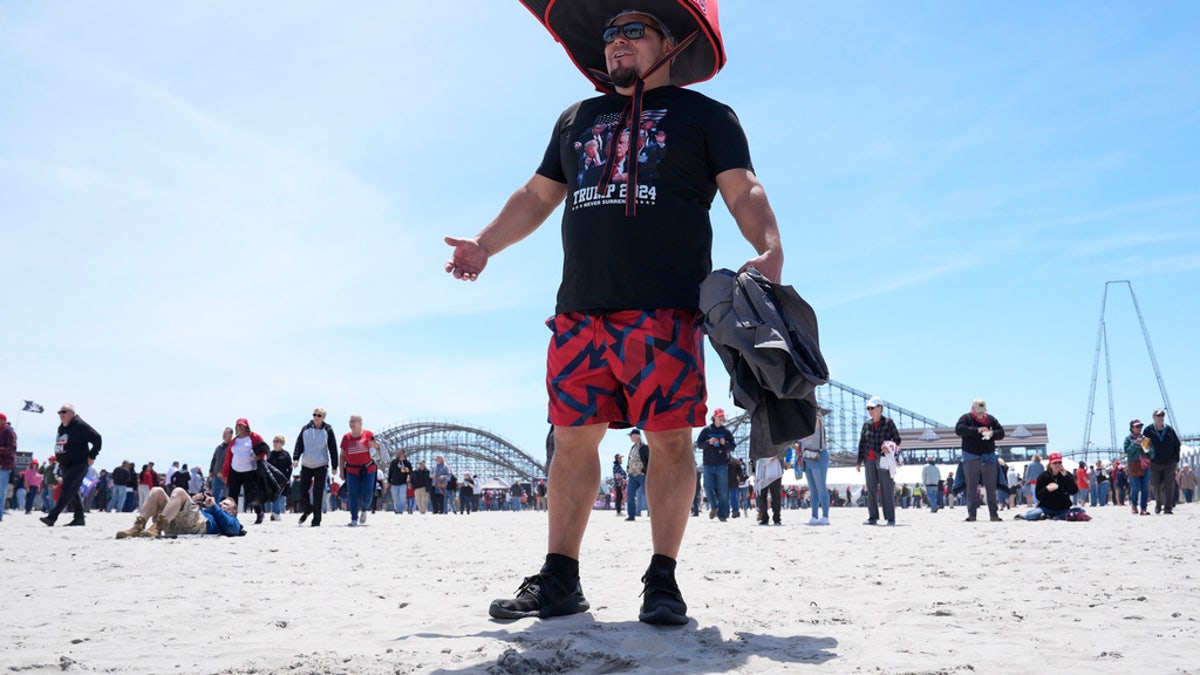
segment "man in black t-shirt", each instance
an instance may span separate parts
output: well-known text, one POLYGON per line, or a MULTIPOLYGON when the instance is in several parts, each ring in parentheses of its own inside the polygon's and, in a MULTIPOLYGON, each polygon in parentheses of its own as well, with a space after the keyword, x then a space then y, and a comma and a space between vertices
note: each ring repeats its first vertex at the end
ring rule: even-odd
POLYGON ((645 11, 623 11, 595 28, 615 92, 572 104, 558 119, 540 167, 479 234, 471 238, 445 237, 454 254, 444 268, 457 279, 475 281, 493 256, 530 234, 561 204, 564 263, 555 316, 547 322, 551 330, 547 383, 557 451, 550 468, 551 498, 548 552, 543 569, 520 587, 516 598, 493 601, 489 611, 495 618, 548 617, 588 610, 578 579, 579 549, 599 484, 598 447, 608 428, 641 427, 656 452, 647 480, 654 555, 643 579, 645 587, 639 620, 655 624, 684 624, 689 619, 673 573, 693 497, 695 469, 690 430, 703 425, 707 414, 698 287, 711 270, 712 231, 708 211, 718 191, 757 255, 748 262, 771 281, 779 281, 783 258, 777 224, 762 187, 754 175, 746 138, 732 109, 698 93, 670 85, 671 52, 677 43, 669 26, 645 11), (602 171, 580 171, 580 156, 600 128, 613 133, 599 142, 602 171), (657 146, 670 137, 670 153, 653 151, 654 167, 643 172, 637 158, 646 151, 642 133, 657 146))

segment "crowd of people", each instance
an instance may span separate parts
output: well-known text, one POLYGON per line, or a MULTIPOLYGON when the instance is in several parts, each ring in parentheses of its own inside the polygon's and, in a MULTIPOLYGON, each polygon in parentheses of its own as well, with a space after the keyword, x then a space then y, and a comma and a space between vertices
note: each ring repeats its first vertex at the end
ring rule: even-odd
MULTIPOLYGON (((318 527, 327 512, 348 511, 351 527, 365 524, 366 516, 380 511, 409 514, 468 514, 478 511, 546 510, 546 480, 481 486, 468 471, 459 476, 439 454, 432 469, 422 459, 414 466, 401 449, 384 471, 375 466, 378 444, 357 415, 350 417, 350 431, 339 440, 319 407, 287 451, 285 436, 275 435, 270 446, 242 418, 225 431, 206 468, 176 461, 163 472, 152 463, 121 462, 111 470, 92 468, 88 452, 56 453, 43 460, 31 459, 26 469, 14 471, 15 432, 0 414, 0 471, 8 472, 2 512, 44 513, 47 519, 72 506, 63 497, 64 484, 77 481, 82 511, 142 512, 157 490, 166 498, 178 494, 211 498, 216 506, 227 499, 256 513, 256 524, 294 512, 318 527), (268 491, 258 469, 260 463, 273 467, 279 487, 268 491), (60 455, 75 469, 64 471, 60 455), (85 469, 79 477, 80 456, 85 469)), ((875 478, 866 487, 825 485, 830 456, 824 438, 823 410, 813 435, 796 442, 780 457, 748 464, 734 453, 738 443, 725 425, 724 410, 717 409, 694 443, 705 459, 697 465, 691 515, 723 520, 757 512, 757 522, 781 524, 780 511, 812 509, 809 525, 829 525, 829 508, 867 507, 870 525, 872 504, 892 521, 896 509, 968 507, 968 521, 972 520, 969 479, 952 471, 943 478, 932 457, 927 459, 920 483, 888 484, 892 498, 886 500, 879 458, 899 451, 878 399, 867 402, 872 415, 862 436, 860 459, 876 465, 875 478), (785 470, 806 478, 806 484, 781 485, 785 470)), ((1149 502, 1154 500, 1156 513, 1172 514, 1175 504, 1194 501, 1199 480, 1191 466, 1178 464, 1178 436, 1164 423, 1165 411, 1155 411, 1149 434, 1140 420, 1131 420, 1124 446, 1125 460, 1081 462, 1073 469, 1035 454, 1020 474, 994 454, 994 442, 1004 433, 981 400, 974 401, 971 415, 993 433, 991 448, 964 443, 964 456, 979 455, 960 464, 959 473, 977 471, 974 504, 988 503, 989 511, 1040 507, 1037 483, 1042 474, 1068 472, 1075 489, 1069 491, 1070 508, 1128 506, 1135 515, 1149 515, 1149 502), (988 485, 1004 485, 1000 498, 987 499, 988 485)), ((615 454, 611 481, 602 488, 594 506, 634 520, 647 510, 644 486, 652 450, 636 427, 630 432, 631 450, 615 454)), ((79 424, 80 437, 98 445, 99 436, 66 405, 60 410, 65 430, 79 424)))
MULTIPOLYGON (((920 482, 897 484, 891 480, 900 461, 900 438, 893 422, 882 414, 883 402, 874 396, 866 403, 869 416, 860 435, 858 470, 867 469, 866 486, 828 486, 829 451, 825 444, 823 416, 830 411, 821 409, 813 435, 797 441, 777 457, 751 462, 752 481, 745 461, 733 454, 738 442, 725 426, 724 410, 715 409, 711 424, 702 429, 694 442, 705 458, 698 466, 691 516, 704 512, 722 522, 757 509, 758 524, 780 523, 780 510, 812 509, 808 525, 829 525, 829 507, 867 507, 867 526, 876 524, 881 510, 887 524, 894 524, 896 509, 967 507, 966 522, 976 521, 978 505, 987 504, 990 521, 1001 520, 998 511, 1029 507, 1023 516, 1053 517, 1073 508, 1129 505, 1133 514, 1148 515, 1148 500, 1154 500, 1156 513, 1172 514, 1174 505, 1195 500, 1198 478, 1191 466, 1179 464, 1181 441, 1165 420, 1165 410, 1155 410, 1150 434, 1136 418, 1124 443, 1125 460, 1080 462, 1075 470, 1065 469, 1061 455, 1052 454, 1046 465, 1036 453, 1021 474, 996 453, 995 442, 1004 436, 1003 426, 987 412, 986 401, 977 398, 955 427, 962 440, 962 461, 944 477, 933 456, 925 459, 920 482), (1038 493, 1038 479, 1045 475, 1058 476, 1066 470, 1075 488, 1052 496, 1056 504, 1065 493, 1071 499, 1068 509, 1045 508, 1038 493), (782 485, 783 473, 790 470, 807 482, 782 485)), ((644 475, 652 453, 638 429, 632 430, 628 464, 622 465, 625 454, 615 454, 611 482, 603 487, 594 505, 598 509, 612 510, 632 521, 645 510, 644 475)))
POLYGON ((414 468, 401 449, 384 472, 375 463, 380 447, 357 414, 350 417, 349 430, 339 439, 325 419, 326 411, 318 407, 299 433, 290 452, 285 435, 274 435, 269 446, 244 417, 225 429, 205 468, 175 461, 163 472, 151 461, 139 466, 125 459, 111 470, 94 468, 102 437, 75 414, 73 405, 61 406, 57 450, 43 461, 32 457, 25 468, 16 471, 17 440, 14 428, 0 412, 0 479, 6 490, 0 502, 0 521, 6 511, 40 512, 46 525, 54 525, 59 513, 68 508, 75 513, 70 525, 83 525, 88 511, 150 513, 132 536, 167 531, 153 526, 153 514, 166 509, 172 519, 182 513, 187 521, 172 529, 200 528, 200 520, 222 520, 211 509, 236 515, 239 508, 255 512, 255 524, 282 519, 284 513, 300 513, 300 523, 319 527, 326 512, 348 511, 350 527, 365 524, 367 514, 381 509, 397 513, 468 514, 478 511, 546 510, 546 480, 478 485, 469 471, 458 476, 440 455, 435 456, 432 470, 421 459, 414 468))

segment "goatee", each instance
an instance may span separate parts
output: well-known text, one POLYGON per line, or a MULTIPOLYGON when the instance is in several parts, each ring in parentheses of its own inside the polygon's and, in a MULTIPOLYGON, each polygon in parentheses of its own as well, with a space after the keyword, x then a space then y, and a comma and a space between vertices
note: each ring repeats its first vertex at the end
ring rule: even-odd
POLYGON ((619 88, 624 88, 632 86, 636 83, 639 78, 639 74, 635 68, 631 67, 618 67, 609 73, 615 86, 619 88))

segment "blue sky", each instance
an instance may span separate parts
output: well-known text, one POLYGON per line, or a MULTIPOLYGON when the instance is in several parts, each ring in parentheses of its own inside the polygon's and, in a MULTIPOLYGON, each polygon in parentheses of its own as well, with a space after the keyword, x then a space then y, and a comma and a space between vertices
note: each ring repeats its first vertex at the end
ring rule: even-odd
MULTIPOLYGON (((23 398, 54 407, 69 400, 105 436, 105 461, 206 461, 224 426, 245 415, 260 433, 294 436, 314 406, 325 406, 341 432, 350 413, 363 414, 368 429, 421 419, 474 423, 539 454, 545 433, 544 354, 561 261, 557 213, 530 238, 496 258, 475 285, 445 276, 443 235, 474 235, 536 167, 559 111, 592 91, 559 48, 519 3, 476 0, 449 11, 410 3, 86 3, 8 2, 0 5, 0 251, 4 251, 0 409, 14 419, 23 398)), ((833 378, 950 423, 979 395, 1003 423, 1047 422, 1053 449, 1076 448, 1082 439, 1103 282, 1129 278, 1137 292, 1182 432, 1200 432, 1195 291, 1200 285, 1200 11, 1193 3, 727 2, 721 8, 729 65, 699 90, 735 107, 749 136, 754 161, 781 224, 787 259, 783 276, 816 308, 833 378)), ((1161 402, 1128 294, 1114 294, 1108 313, 1118 432, 1161 402)), ((719 200, 713 211, 716 266, 736 268, 753 255, 719 200)), ((54 415, 20 417, 21 447, 43 457, 53 450, 54 415)), ((710 407, 729 406, 726 377, 710 353, 710 407)), ((1093 438, 1107 439, 1107 405, 1102 372, 1093 438)), ((627 443, 613 431, 600 451, 606 458, 627 443)))

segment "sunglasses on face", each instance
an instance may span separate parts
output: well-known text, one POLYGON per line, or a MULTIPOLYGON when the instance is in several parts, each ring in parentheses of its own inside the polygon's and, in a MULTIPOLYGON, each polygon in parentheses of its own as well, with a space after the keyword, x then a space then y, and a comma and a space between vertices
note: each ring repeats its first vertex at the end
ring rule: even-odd
POLYGON ((313 417, 316 418, 323 418, 326 416, 323 414, 315 414, 314 412, 313 417))
POLYGON ((619 34, 624 36, 627 40, 637 40, 644 37, 646 28, 662 34, 659 30, 653 26, 640 21, 636 21, 617 26, 611 26, 605 29, 602 35, 605 44, 610 44, 614 42, 619 34))

